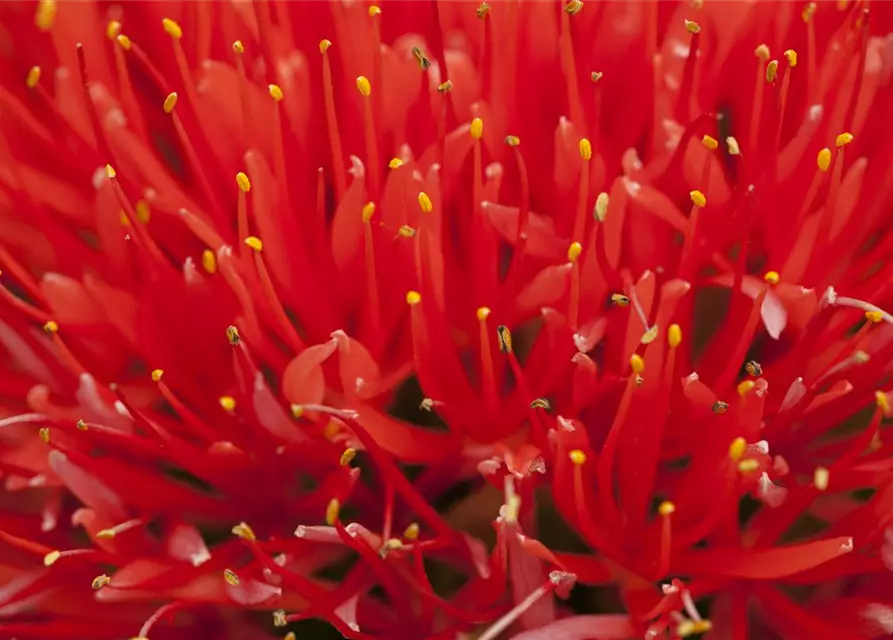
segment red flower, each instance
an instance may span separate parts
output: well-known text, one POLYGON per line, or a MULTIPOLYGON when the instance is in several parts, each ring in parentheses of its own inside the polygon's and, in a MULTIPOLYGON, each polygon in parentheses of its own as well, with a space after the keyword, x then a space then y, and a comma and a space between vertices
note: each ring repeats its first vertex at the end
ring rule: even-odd
POLYGON ((0 114, 0 354, 0 638, 266 638, 277 632, 319 634, 318 619, 350 638, 562 637, 875 638, 893 633, 893 467, 886 432, 893 340, 890 214, 893 43, 887 6, 866 3, 460 3, 251 3, 7 3, 2 6, 0 114))

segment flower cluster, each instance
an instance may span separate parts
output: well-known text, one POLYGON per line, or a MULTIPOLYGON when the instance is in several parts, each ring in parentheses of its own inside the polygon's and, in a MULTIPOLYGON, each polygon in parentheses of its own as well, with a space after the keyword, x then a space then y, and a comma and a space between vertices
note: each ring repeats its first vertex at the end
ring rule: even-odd
POLYGON ((321 637, 330 629, 347 638, 523 640, 661 638, 879 638, 893 632, 893 441, 887 430, 893 388, 893 263, 893 128, 893 12, 883 5, 854 2, 438 2, 40 2, 0 5, 0 638, 56 640, 321 637))

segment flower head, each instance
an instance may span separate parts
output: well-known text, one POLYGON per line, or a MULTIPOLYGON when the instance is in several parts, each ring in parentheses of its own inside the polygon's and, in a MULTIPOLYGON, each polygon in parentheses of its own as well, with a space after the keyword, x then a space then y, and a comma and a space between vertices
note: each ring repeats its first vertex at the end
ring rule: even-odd
POLYGON ((1 634, 20 638, 163 637, 168 633, 261 637, 264 626, 246 610, 265 610, 273 627, 296 634, 307 620, 322 619, 346 637, 540 637, 690 637, 879 637, 890 630, 891 467, 884 433, 889 411, 893 274, 889 265, 891 54, 885 12, 863 3, 562 3, 401 3, 373 7, 352 3, 127 3, 115 7, 47 1, 5 4, 0 115, 0 464, 1 634), (608 610, 592 598, 592 585, 611 588, 623 610, 608 610))

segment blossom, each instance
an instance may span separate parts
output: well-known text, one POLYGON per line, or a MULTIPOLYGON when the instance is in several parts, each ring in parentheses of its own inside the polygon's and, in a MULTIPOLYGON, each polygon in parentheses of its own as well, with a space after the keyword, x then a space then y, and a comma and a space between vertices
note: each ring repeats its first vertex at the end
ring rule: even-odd
POLYGON ((388 3, 62 3, 4 4, 0 101, 0 444, 0 636, 20 638, 263 638, 302 633, 317 619, 350 638, 478 638, 882 637, 891 631, 892 472, 888 439, 893 345, 889 249, 893 43, 887 9, 865 3, 388 3))

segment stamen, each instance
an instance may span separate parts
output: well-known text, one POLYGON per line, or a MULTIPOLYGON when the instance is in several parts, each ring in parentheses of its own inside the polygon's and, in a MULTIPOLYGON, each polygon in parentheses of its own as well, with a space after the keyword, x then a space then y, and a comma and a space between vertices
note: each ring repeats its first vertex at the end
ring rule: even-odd
POLYGON ((586 131, 586 122, 577 80, 576 64, 573 51, 573 44, 570 27, 570 17, 582 8, 582 3, 577 0, 572 0, 565 5, 565 9, 561 14, 561 19, 559 43, 560 61, 564 74, 571 120, 577 129, 581 131, 586 131))
POLYGON ((689 279, 696 268, 695 261, 698 252, 694 251, 695 240, 697 235, 697 230, 699 213, 707 204, 706 198, 702 192, 698 190, 694 190, 690 192, 690 198, 692 202, 692 207, 690 213, 680 260, 679 277, 683 279, 689 279))
POLYGON ((569 325, 571 329, 576 330, 578 326, 580 298, 580 268, 578 259, 582 252, 582 245, 578 242, 573 242, 568 249, 567 256, 568 260, 571 264, 570 283, 570 294, 568 318, 569 325))
POLYGON ((770 53, 768 46, 764 44, 760 44, 755 50, 755 55, 758 61, 756 75, 755 90, 753 108, 751 114, 750 128, 748 142, 749 153, 753 153, 757 149, 759 129, 762 117, 766 73, 763 66, 769 59, 770 53))
POLYGON ((237 215, 237 227, 238 237, 241 243, 245 243, 250 234, 248 218, 246 195, 251 189, 251 183, 247 175, 243 171, 236 174, 236 181, 239 188, 238 196, 237 215))
POLYGON ((687 123, 692 119, 690 114, 692 95, 694 88, 695 76, 701 29, 698 23, 685 19, 685 26, 691 37, 676 105, 676 120, 682 123, 687 123))
POLYGON ((381 312, 379 286, 378 282, 374 243, 374 235, 371 222, 375 212, 376 206, 372 201, 363 206, 361 215, 364 226, 364 236, 365 250, 364 255, 366 279, 366 287, 370 312, 370 319, 374 335, 378 335, 381 321, 381 312))
POLYGON ((172 122, 185 154, 190 167, 207 199, 213 211, 219 218, 223 217, 222 209, 214 191, 211 187, 201 162, 176 110, 177 94, 173 92, 166 97, 163 105, 164 111, 171 116, 172 122))
POLYGON ((327 52, 333 43, 327 39, 322 39, 319 44, 319 50, 323 59, 323 93, 329 141, 331 149, 333 174, 337 201, 341 201, 346 189, 346 180, 343 168, 343 153, 334 100, 334 95, 331 65, 327 52))
POLYGON ((282 90, 277 84, 270 84, 268 88, 269 94, 275 103, 273 128, 274 134, 274 161, 278 187, 282 204, 287 207, 290 202, 288 183, 288 176, 283 139, 286 140, 286 131, 283 125, 282 108, 281 104, 284 98, 282 90))
MULTIPOLYGON (((244 240, 244 244, 253 250, 255 267, 266 299, 283 333, 285 339, 291 348, 297 353, 301 352, 305 346, 288 317, 276 292, 273 282, 262 255, 263 243, 258 237, 250 236, 244 240)), ((244 193, 240 191, 240 199, 244 193)))
POLYGON ((61 361, 69 370, 74 376, 79 378, 80 376, 88 373, 87 369, 82 365, 70 350, 59 335, 59 326, 54 320, 48 320, 43 327, 44 331, 49 335, 54 346, 59 353, 59 357, 61 361))
POLYGON ((589 185, 589 176, 591 168, 590 163, 592 156, 592 146, 588 139, 584 138, 579 141, 579 150, 583 163, 581 166, 577 209, 577 213, 572 235, 572 240, 579 241, 584 238, 589 185))
MULTIPOLYGON (((480 345, 481 350, 480 354, 483 382, 483 391, 486 405, 489 409, 493 409, 496 404, 497 395, 494 368, 494 366, 489 339, 490 335, 487 325, 487 319, 491 312, 490 308, 484 307, 480 307, 476 313, 479 325, 480 345)), ((500 350, 502 345, 500 335, 497 331, 498 338, 500 341, 500 350)))
POLYGON ((362 97, 367 158, 367 167, 370 178, 370 190, 374 197, 378 197, 380 186, 380 175, 378 146, 372 104, 370 99, 372 90, 369 80, 364 75, 356 78, 356 86, 362 97))

